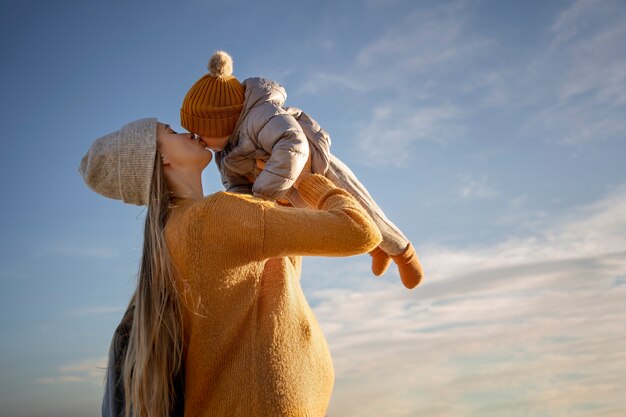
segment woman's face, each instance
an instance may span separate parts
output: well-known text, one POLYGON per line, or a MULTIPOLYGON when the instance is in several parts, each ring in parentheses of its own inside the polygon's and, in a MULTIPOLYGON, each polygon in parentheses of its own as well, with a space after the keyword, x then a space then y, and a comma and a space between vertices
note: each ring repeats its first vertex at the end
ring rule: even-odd
POLYGON ((190 133, 178 134, 168 125, 159 122, 157 126, 157 141, 159 150, 163 159, 164 164, 185 169, 192 168, 197 168, 202 170, 212 161, 212 153, 202 139, 190 133))

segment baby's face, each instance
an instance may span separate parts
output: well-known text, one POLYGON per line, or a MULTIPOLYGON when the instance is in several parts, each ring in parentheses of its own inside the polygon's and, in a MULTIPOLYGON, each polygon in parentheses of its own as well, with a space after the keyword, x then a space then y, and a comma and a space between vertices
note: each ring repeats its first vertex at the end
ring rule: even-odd
POLYGON ((198 136, 207 146, 207 148, 215 152, 222 151, 226 146, 228 142, 230 135, 226 135, 228 136, 218 137, 198 136))

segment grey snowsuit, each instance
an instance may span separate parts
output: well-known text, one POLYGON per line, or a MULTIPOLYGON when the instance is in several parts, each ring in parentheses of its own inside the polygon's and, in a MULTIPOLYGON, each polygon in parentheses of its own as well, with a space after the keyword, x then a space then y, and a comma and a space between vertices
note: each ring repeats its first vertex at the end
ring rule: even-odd
POLYGON ((227 191, 243 193, 251 193, 258 197, 268 200, 276 200, 284 196, 296 207, 307 207, 292 185, 302 171, 310 152, 312 157, 312 172, 325 176, 335 184, 351 193, 365 208, 379 228, 383 237, 380 248, 390 255, 397 255, 404 252, 409 242, 399 229, 388 219, 350 169, 330 152, 331 139, 325 130, 321 128, 317 122, 301 110, 293 107, 282 107, 286 99, 286 90, 275 81, 259 78, 249 78, 244 81, 245 93, 244 107, 227 145, 222 151, 216 153, 216 162, 221 175, 222 182, 227 191), (265 167, 261 171, 256 165, 256 159, 266 161, 265 167), (249 176, 256 178, 253 185, 247 180, 249 176))

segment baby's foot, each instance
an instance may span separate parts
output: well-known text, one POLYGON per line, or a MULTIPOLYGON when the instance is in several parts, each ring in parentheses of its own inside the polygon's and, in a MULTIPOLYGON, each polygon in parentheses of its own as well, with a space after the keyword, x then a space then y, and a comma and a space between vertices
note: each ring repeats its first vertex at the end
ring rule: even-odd
POLYGON ((422 279, 423 273, 422 267, 411 243, 409 243, 406 249, 402 254, 396 255, 391 257, 397 265, 402 282, 406 288, 411 289, 417 286, 422 279))
POLYGON ((387 269, 391 262, 391 258, 388 254, 378 247, 377 247, 369 253, 372 258, 372 264, 371 268, 374 275, 376 276, 380 276, 385 273, 387 269))

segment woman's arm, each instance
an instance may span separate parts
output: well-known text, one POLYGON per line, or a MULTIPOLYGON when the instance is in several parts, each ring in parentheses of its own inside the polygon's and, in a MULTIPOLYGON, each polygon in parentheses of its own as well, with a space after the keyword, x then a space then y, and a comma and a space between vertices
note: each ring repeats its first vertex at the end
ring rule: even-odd
POLYGON ((319 175, 306 175, 297 184, 298 190, 303 199, 313 208, 318 210, 281 207, 268 203, 263 204, 263 228, 264 234, 262 253, 263 258, 299 255, 347 256, 368 252, 374 248, 381 242, 381 234, 369 216, 355 199, 344 190, 337 188, 327 179, 319 175))
MULTIPOLYGON (((346 191, 336 187, 324 176, 307 174, 298 178, 296 185, 301 196, 312 208, 283 207, 248 195, 225 193, 217 193, 191 208, 184 224, 168 224, 172 231, 183 230, 183 235, 208 247, 215 255, 250 261, 275 257, 307 255, 334 256, 348 256, 368 252, 377 246, 381 240, 380 231, 358 202, 346 191)), ((170 240, 184 245, 182 236, 172 236, 170 240)))

